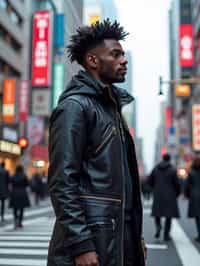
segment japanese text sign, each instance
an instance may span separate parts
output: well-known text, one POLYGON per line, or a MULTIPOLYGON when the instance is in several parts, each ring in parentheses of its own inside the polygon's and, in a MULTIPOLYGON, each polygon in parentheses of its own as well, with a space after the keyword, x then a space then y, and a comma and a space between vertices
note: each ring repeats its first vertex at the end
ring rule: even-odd
POLYGON ((51 61, 51 15, 50 11, 39 11, 34 14, 33 23, 33 34, 32 57, 32 86, 49 86, 50 84, 51 61))
POLYGON ((193 33, 193 29, 191 24, 182 24, 181 26, 180 24, 179 41, 179 51, 180 55, 179 56, 180 62, 180 66, 183 67, 192 67, 194 63, 194 48, 193 33))
POLYGON ((198 104, 196 104, 192 106, 192 124, 193 140, 193 149, 196 151, 200 151, 200 105, 198 104))

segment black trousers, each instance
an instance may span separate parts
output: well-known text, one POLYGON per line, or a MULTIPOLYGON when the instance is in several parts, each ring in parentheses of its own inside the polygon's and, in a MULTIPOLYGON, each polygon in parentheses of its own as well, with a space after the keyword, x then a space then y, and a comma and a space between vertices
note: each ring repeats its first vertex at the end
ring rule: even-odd
POLYGON ((5 200, 3 197, 0 201, 1 201, 1 220, 3 221, 4 220, 4 216, 5 204, 5 200))
MULTIPOLYGON (((172 221, 171 217, 167 217, 165 218, 164 231, 164 237, 168 237, 170 232, 171 226, 171 219, 172 221)), ((161 224, 161 217, 155 217, 155 222, 157 230, 162 227, 161 224)))
POLYGON ((24 209, 22 208, 19 209, 15 208, 14 209, 14 215, 15 225, 18 226, 22 224, 23 218, 24 209))
POLYGON ((132 227, 131 225, 131 221, 125 221, 125 225, 124 240, 124 266, 137 266, 134 263, 134 243, 133 238, 134 240, 132 227))
POLYGON ((200 217, 195 217, 196 226, 198 234, 198 237, 200 237, 200 217))

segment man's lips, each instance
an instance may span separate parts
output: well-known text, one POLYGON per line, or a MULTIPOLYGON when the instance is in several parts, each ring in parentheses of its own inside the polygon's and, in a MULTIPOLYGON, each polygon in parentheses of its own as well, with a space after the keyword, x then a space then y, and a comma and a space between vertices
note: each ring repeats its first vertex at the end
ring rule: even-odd
POLYGON ((119 69, 118 72, 122 74, 126 74, 127 73, 127 69, 123 68, 125 69, 119 69))

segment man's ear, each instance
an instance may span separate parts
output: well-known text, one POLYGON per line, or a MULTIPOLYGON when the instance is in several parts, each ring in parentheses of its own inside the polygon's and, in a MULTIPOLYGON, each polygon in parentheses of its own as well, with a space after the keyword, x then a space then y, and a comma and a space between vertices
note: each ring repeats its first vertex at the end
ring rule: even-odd
POLYGON ((92 53, 87 53, 85 59, 87 67, 88 65, 89 67, 89 68, 93 69, 97 69, 98 67, 98 63, 99 61, 96 55, 92 53))

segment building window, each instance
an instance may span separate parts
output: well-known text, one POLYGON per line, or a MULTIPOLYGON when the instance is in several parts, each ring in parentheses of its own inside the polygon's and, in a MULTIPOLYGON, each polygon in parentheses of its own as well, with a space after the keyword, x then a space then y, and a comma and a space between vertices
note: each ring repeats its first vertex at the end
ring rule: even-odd
POLYGON ((6 62, 0 58, 0 76, 7 77, 9 76, 12 77, 20 78, 21 74, 20 76, 20 73, 16 70, 10 65, 6 62))
POLYGON ((0 0, 0 7, 4 9, 6 9, 8 4, 7 0, 0 0))

